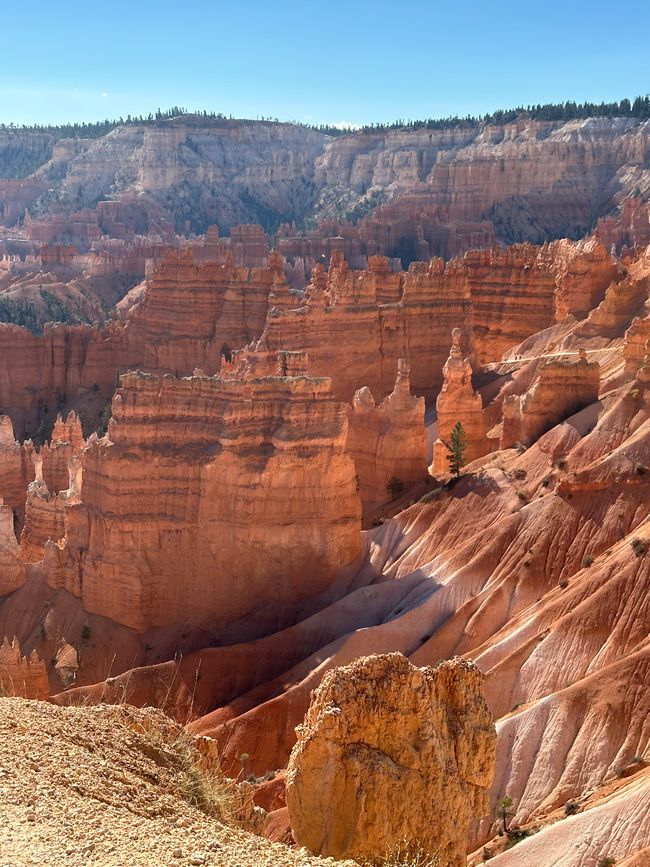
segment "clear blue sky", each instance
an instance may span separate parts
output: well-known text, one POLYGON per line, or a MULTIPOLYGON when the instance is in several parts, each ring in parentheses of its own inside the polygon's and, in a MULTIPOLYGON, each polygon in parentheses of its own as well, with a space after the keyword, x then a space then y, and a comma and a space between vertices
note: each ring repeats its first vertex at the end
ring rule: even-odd
POLYGON ((75 121, 140 114, 179 104, 189 109, 209 109, 240 117, 268 116, 317 123, 362 123, 483 112, 523 104, 570 99, 608 101, 650 92, 650 0, 502 0, 463 0, 442 3, 437 0, 331 0, 327 2, 272 0, 186 0, 128 0, 46 1, 2 3, 2 48, 0 52, 0 121, 17 123, 75 121))

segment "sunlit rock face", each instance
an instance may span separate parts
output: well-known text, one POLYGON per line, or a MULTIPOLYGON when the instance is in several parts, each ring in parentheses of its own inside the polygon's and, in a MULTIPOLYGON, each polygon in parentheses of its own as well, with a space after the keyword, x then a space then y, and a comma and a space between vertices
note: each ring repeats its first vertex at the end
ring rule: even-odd
POLYGON ((360 504, 356 490, 354 465, 346 451, 347 421, 344 408, 334 397, 329 379, 275 376, 249 382, 197 376, 180 379, 133 373, 122 376, 122 386, 113 401, 113 414, 107 439, 92 438, 82 455, 83 477, 79 501, 66 508, 66 542, 51 564, 49 580, 80 596, 87 609, 140 630, 177 623, 206 626, 221 634, 262 634, 290 619, 303 602, 326 590, 337 571, 355 559, 361 551, 360 504))
POLYGON ((287 803, 295 841, 317 854, 377 863, 381 857, 405 844, 437 858, 443 867, 460 867, 464 864, 469 822, 487 812, 487 791, 493 776, 496 735, 482 692, 482 676, 475 666, 457 658, 434 668, 416 668, 400 653, 369 656, 327 674, 313 698, 290 758, 287 774, 287 803))

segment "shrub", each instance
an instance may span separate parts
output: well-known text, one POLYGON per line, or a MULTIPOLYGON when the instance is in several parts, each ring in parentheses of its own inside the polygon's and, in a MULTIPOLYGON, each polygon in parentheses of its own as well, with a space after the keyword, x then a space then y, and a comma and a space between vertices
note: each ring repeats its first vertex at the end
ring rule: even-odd
POLYGON ((387 484, 386 490, 390 495, 392 500, 396 499, 404 492, 405 488, 403 481, 396 476, 392 476, 389 480, 387 484))
POLYGON ((542 487, 548 487, 552 479, 552 477, 549 473, 542 478, 541 483, 542 487))
POLYGON ((631 545, 634 552, 637 557, 642 557, 646 553, 647 549, 647 543, 643 540, 638 537, 634 537, 631 541, 631 545))
POLYGON ((81 641, 85 643, 89 641, 91 637, 91 628, 89 624, 84 624, 81 631, 81 641))
POLYGON ((637 464, 635 468, 635 472, 640 476, 644 477, 647 473, 647 467, 641 464, 637 464))
POLYGON ((420 502, 427 503, 439 499, 443 492, 444 488, 436 488, 426 493, 420 498, 420 502))
POLYGON ((577 813, 579 809, 578 803, 573 799, 569 799, 565 804, 564 810, 565 816, 573 815, 577 813))
POLYGON ((582 562, 582 566, 583 568, 587 568, 591 566, 592 565, 594 561, 594 557, 591 555, 585 555, 583 558, 582 562))
POLYGON ((559 469, 563 469, 567 466, 567 461, 565 457, 561 456, 556 459, 556 460, 554 464, 555 467, 559 469))
POLYGON ((495 806, 495 813, 496 817, 502 820, 504 833, 508 833, 508 820, 515 813, 512 798, 506 794, 500 798, 498 800, 495 806))
POLYGON ((524 503, 528 503, 530 498, 528 494, 524 491, 520 489, 517 493, 518 498, 524 503))
POLYGON ((518 843, 535 833, 535 830, 531 829, 510 829, 506 832, 507 840, 505 847, 506 850, 510 849, 518 843))
POLYGON ((608 857, 603 857, 599 859, 597 863, 597 867, 615 867, 615 859, 611 857, 607 856, 608 857))
POLYGON ((525 469, 521 468, 518 468, 513 471, 513 477, 517 480, 523 480, 527 478, 527 473, 525 469))
POLYGON ((426 853, 418 841, 410 841, 403 839, 393 846, 375 863, 381 867, 440 867, 441 863, 439 857, 435 854, 426 853))
POLYGON ((523 444, 519 442, 518 441, 515 445, 515 449, 516 449, 518 455, 522 454, 526 451, 527 447, 523 444))
POLYGON ((561 579, 558 583, 560 588, 565 589, 569 586, 569 581, 566 579, 561 579))

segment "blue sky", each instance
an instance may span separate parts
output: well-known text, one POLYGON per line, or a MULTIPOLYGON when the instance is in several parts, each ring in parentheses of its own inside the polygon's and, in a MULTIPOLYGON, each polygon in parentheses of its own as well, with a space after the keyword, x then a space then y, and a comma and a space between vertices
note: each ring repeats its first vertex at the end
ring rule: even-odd
POLYGON ((650 92, 650 0, 619 0, 615 2, 492 0, 445 3, 416 0, 358 0, 319 2, 189 0, 182 2, 139 0, 37 2, 2 4, 3 45, 0 54, 0 122, 28 123, 90 120, 144 113, 174 105, 219 111, 239 117, 269 116, 315 123, 363 123, 483 112, 523 104, 570 99, 608 101, 650 92))

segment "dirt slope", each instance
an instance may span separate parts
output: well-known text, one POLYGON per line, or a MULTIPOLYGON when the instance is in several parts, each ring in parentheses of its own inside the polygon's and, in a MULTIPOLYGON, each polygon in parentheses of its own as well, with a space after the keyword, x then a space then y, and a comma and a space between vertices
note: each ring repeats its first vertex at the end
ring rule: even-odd
POLYGON ((331 863, 265 840, 216 820, 188 801, 197 790, 197 776, 187 766, 187 743, 180 728, 157 710, 109 706, 62 709, 46 703, 12 698, 1 698, 0 711, 0 867, 46 867, 52 865, 88 865, 143 867, 158 865, 217 865, 221 867, 298 867, 331 863))

